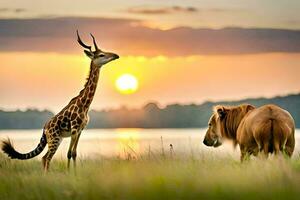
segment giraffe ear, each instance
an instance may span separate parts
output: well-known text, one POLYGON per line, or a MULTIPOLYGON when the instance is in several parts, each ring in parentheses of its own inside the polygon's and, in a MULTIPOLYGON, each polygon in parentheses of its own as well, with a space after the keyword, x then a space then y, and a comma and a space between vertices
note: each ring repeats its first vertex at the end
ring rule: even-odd
POLYGON ((84 49, 84 53, 91 59, 95 58, 94 57, 94 54, 92 52, 85 50, 84 49))

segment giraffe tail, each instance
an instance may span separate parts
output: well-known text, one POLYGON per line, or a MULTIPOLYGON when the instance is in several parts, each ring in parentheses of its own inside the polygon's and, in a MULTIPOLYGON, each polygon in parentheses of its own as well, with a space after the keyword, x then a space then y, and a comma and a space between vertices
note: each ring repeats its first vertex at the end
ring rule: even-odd
POLYGON ((43 133, 43 134, 38 145, 35 149, 28 153, 24 154, 17 152, 13 146, 13 145, 10 140, 11 139, 8 139, 4 141, 2 141, 2 148, 1 146, 2 151, 8 155, 11 159, 18 159, 23 160, 30 159, 38 155, 42 152, 45 147, 47 143, 46 136, 44 132, 43 133))

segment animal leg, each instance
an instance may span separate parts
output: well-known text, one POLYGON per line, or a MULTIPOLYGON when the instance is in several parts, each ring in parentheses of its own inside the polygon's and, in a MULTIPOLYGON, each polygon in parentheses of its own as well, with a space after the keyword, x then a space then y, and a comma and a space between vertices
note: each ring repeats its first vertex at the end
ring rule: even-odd
POLYGON ((256 138, 258 137, 254 137, 254 140, 252 146, 251 144, 252 153, 253 155, 260 158, 261 156, 261 154, 263 147, 262 143, 256 138))
POLYGON ((49 151, 45 152, 47 153, 42 157, 42 162, 44 170, 46 169, 46 159, 49 151))
POLYGON ((241 156, 240 159, 242 164, 245 160, 246 161, 250 159, 250 157, 251 153, 247 152, 241 152, 241 156))
POLYGON ((68 161, 67 166, 69 170, 70 167, 70 160, 72 156, 72 150, 76 140, 76 134, 72 135, 71 134, 71 139, 67 155, 68 161))
POLYGON ((286 143, 284 147, 283 145, 283 151, 286 155, 287 154, 288 157, 291 157, 293 153, 295 145, 295 141, 294 134, 292 134, 292 136, 288 138, 286 143))
POLYGON ((243 163, 248 157, 249 159, 249 155, 247 149, 243 146, 245 145, 240 145, 240 153, 241 151, 240 161, 243 163))
POLYGON ((263 151, 264 153, 264 146, 261 140, 259 139, 261 138, 254 137, 256 145, 256 147, 254 149, 253 155, 256 156, 258 156, 258 158, 263 158, 265 157, 263 151))
POLYGON ((52 158, 57 150, 60 144, 62 139, 59 137, 55 137, 57 138, 54 138, 50 141, 48 143, 48 150, 44 157, 43 156, 43 160, 44 170, 47 172, 49 168, 50 162, 52 158))
POLYGON ((81 133, 80 131, 76 136, 75 143, 72 150, 72 156, 74 167, 75 169, 76 167, 76 163, 77 151, 77 147, 78 143, 81 133))
POLYGON ((240 161, 243 162, 244 162, 246 154, 245 152, 241 152, 240 161))

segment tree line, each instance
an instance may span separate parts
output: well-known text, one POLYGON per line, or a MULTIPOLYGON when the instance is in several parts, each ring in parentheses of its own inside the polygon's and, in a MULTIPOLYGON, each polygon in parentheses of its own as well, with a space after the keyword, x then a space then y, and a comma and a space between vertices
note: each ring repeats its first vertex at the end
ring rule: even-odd
MULTIPOLYGON (((150 103, 139 109, 129 109, 125 107, 122 107, 118 109, 102 110, 101 111, 93 110, 89 111, 90 121, 87 128, 197 128, 206 127, 208 120, 211 115, 213 106, 218 104, 229 105, 237 105, 247 103, 257 106, 260 106, 266 104, 275 104, 287 110, 291 113, 295 120, 297 128, 300 128, 300 93, 298 94, 289 95, 281 97, 246 99, 237 101, 207 102, 198 105, 196 104, 185 105, 177 104, 168 105, 164 108, 160 108, 157 103, 150 103)), ((45 122, 51 118, 54 114, 50 111, 46 110, 41 111, 33 109, 31 109, 24 111, 0 111, 0 129, 39 129, 43 128, 45 122)))

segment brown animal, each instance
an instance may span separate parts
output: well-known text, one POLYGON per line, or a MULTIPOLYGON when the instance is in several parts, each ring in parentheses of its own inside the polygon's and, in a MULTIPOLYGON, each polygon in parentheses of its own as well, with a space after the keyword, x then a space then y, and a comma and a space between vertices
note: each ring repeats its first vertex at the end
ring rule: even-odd
POLYGON ((259 152, 263 152, 266 157, 267 157, 269 153, 277 153, 282 152, 291 157, 293 153, 295 144, 294 131, 295 133, 295 124, 293 119, 289 112, 275 105, 267 105, 257 108, 248 104, 232 107, 218 105, 214 108, 214 112, 209 121, 208 126, 209 126, 204 139, 203 143, 208 146, 219 147, 222 143, 222 139, 224 138, 232 140, 235 145, 239 144, 241 155, 241 161, 244 161, 246 155, 253 155, 257 156, 259 152))
POLYGON ((23 154, 16 151, 9 139, 2 142, 2 150, 11 158, 24 160, 33 158, 41 153, 48 143, 48 150, 42 159, 44 168, 47 172, 51 160, 58 148, 63 138, 67 137, 71 137, 71 140, 67 156, 68 160, 68 169, 70 166, 70 160, 72 157, 74 166, 76 166, 77 146, 82 131, 88 123, 88 111, 94 97, 96 90, 100 72, 100 69, 106 64, 120 57, 116 54, 102 51, 97 46, 94 36, 91 34, 93 41, 95 51, 92 51, 92 46, 85 45, 81 40, 77 30, 77 40, 80 45, 85 48, 84 53, 91 59, 90 74, 84 87, 77 96, 72 99, 67 106, 62 109, 58 114, 53 117, 45 124, 40 142, 35 149, 28 153, 23 154))

